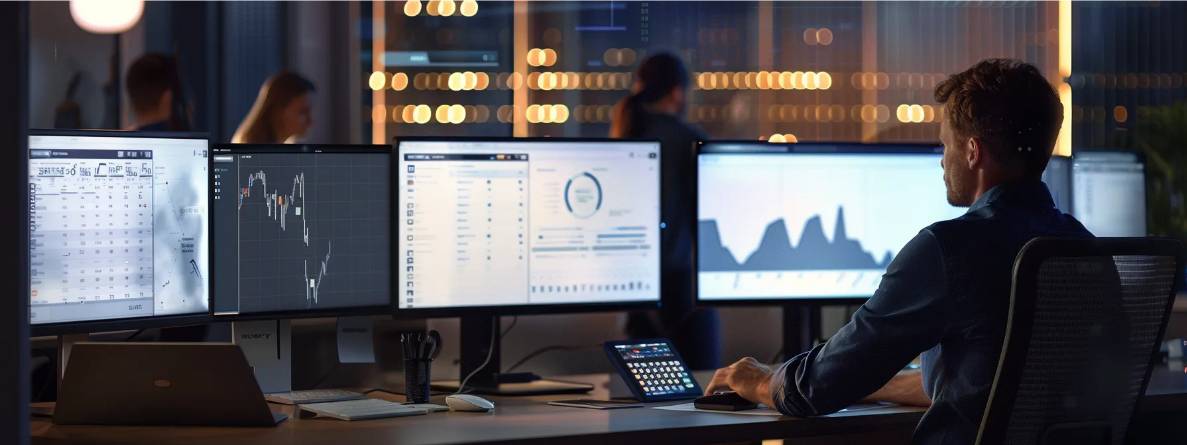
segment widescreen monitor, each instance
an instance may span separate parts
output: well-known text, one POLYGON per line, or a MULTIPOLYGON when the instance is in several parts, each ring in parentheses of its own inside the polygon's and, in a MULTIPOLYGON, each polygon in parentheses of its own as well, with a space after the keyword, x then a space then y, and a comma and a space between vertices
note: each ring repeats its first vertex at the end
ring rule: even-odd
POLYGON ((253 318, 279 318, 391 313, 391 196, 390 145, 281 145, 227 144, 215 146, 212 155, 212 193, 215 271, 213 312, 218 317, 253 318))
POLYGON ((948 204, 940 163, 942 146, 822 143, 812 144, 775 144, 760 142, 703 142, 698 155, 698 301, 720 303, 783 300, 859 300, 873 295, 886 269, 899 250, 923 228, 935 222, 955 218, 966 211, 948 204))
POLYGON ((397 141, 397 304, 399 312, 423 314, 438 310, 452 315, 462 309, 509 313, 572 310, 582 307, 657 305, 660 293, 660 146, 650 141, 542 139, 402 139, 397 141))
POLYGON ((204 319, 208 312, 209 282, 208 139, 198 135, 70 131, 30 131, 28 151, 30 318, 35 333, 59 333, 141 328, 204 319))

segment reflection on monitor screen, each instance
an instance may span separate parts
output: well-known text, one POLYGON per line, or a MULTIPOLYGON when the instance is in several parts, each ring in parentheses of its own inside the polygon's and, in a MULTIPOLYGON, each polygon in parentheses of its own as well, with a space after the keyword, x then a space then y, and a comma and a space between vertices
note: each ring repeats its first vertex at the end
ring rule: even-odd
POLYGON ((653 142, 603 141, 503 141, 499 142, 449 141, 400 141, 398 147, 399 191, 398 304, 401 309, 654 302, 659 300, 660 256, 659 146, 653 142))
POLYGON ((920 147, 911 152, 879 153, 846 153, 843 145, 832 146, 828 153, 753 152, 765 148, 759 144, 750 151, 714 152, 714 144, 707 144, 699 157, 699 238, 698 295, 701 300, 738 300, 870 297, 876 289, 887 266, 900 249, 923 228, 935 222, 959 217, 965 210, 948 205, 938 150, 920 147))
POLYGON ((330 311, 348 308, 390 308, 390 259, 391 253, 390 146, 238 145, 217 145, 213 153, 214 194, 213 219, 218 242, 214 248, 216 277, 214 307, 216 315, 289 312, 330 311))
POLYGON ((1139 237, 1147 235, 1146 222, 1146 202, 1144 166, 1136 154, 1124 152, 1100 152, 1085 151, 1076 153, 1073 168, 1073 205, 1074 215, 1090 232, 1099 237, 1139 237))
POLYGON ((60 323, 204 313, 208 310, 208 272, 207 140, 203 139, 35 135, 29 137, 30 251, 30 311, 32 324, 60 323))

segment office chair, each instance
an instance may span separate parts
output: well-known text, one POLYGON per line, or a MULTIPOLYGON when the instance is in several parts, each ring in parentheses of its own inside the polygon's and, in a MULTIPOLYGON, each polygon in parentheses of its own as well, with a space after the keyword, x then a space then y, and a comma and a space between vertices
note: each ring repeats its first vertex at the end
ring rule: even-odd
POLYGON ((978 436, 977 444, 1122 444, 1138 401, 1144 393, 1165 330, 1184 263, 1183 245, 1176 240, 1148 238, 1113 238, 1079 239, 1037 238, 1024 245, 1015 261, 1009 317, 999 363, 978 436))

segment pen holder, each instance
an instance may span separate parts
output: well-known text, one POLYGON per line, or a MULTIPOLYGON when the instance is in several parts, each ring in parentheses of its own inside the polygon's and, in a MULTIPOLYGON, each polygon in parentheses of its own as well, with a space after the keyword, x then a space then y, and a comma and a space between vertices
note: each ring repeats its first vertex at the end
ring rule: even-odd
POLYGON ((430 394, 430 382, 431 360, 409 359, 404 359, 405 383, 405 389, 407 402, 419 404, 429 402, 430 394))

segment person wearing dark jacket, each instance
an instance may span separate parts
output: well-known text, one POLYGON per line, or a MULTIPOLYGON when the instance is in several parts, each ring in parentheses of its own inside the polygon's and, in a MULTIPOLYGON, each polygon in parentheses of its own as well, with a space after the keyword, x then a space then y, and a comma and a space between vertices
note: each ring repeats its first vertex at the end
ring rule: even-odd
POLYGON ((816 416, 832 413, 861 400, 887 401, 929 407, 914 433, 913 444, 973 444, 993 382, 1006 328, 1013 263, 1025 243, 1038 236, 1091 237, 1091 233, 1071 216, 1058 211, 1041 177, 1052 153, 1063 117, 1063 108, 1054 89, 1034 66, 1014 60, 990 59, 950 77, 936 88, 936 101, 946 106, 939 136, 944 146, 942 161, 948 203, 969 209, 963 216, 923 228, 893 259, 875 293, 832 338, 773 369, 747 357, 717 372, 705 393, 731 389, 750 400, 761 402, 792 416, 816 416), (921 355, 922 373, 901 371, 911 360, 921 355))
POLYGON ((645 59, 637 69, 631 94, 616 105, 611 126, 611 137, 658 140, 661 144, 661 215, 665 226, 661 233, 661 246, 663 282, 661 308, 657 313, 633 312, 628 316, 627 335, 634 338, 668 337, 692 369, 713 369, 720 365, 719 321, 715 309, 695 308, 693 247, 696 218, 694 205, 696 197, 695 183, 696 141, 705 138, 702 133, 682 119, 686 103, 690 78, 687 70, 679 58, 669 53, 658 53, 645 59))

